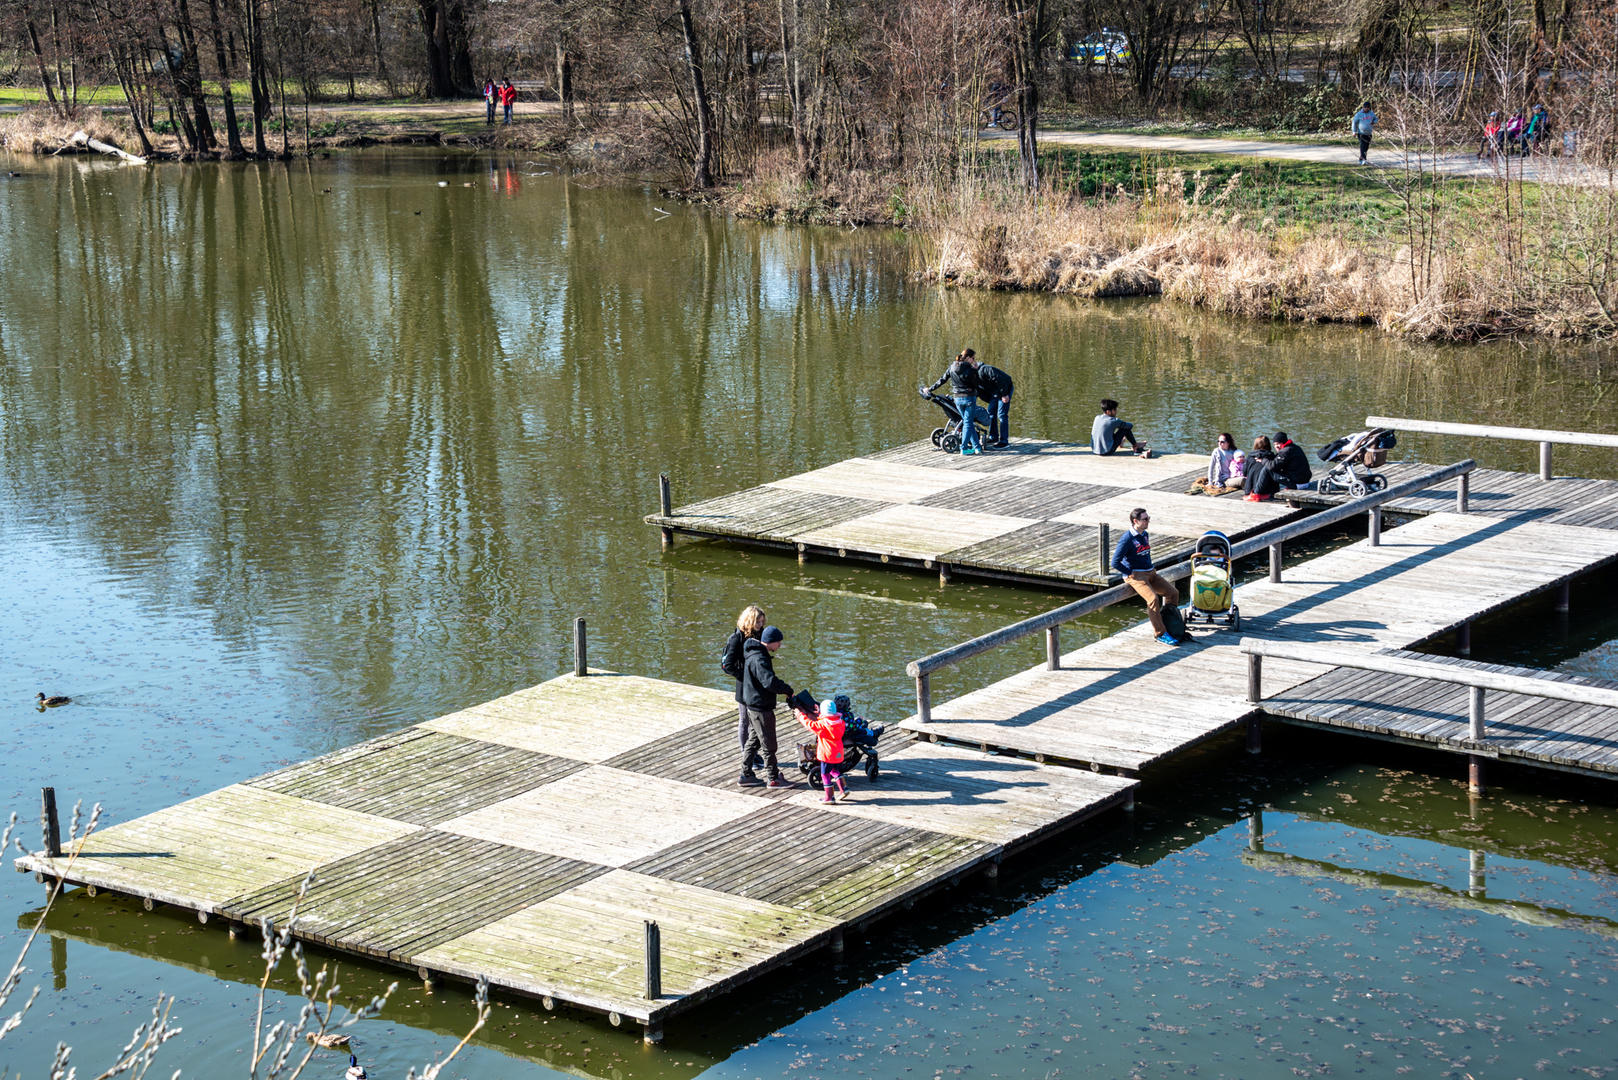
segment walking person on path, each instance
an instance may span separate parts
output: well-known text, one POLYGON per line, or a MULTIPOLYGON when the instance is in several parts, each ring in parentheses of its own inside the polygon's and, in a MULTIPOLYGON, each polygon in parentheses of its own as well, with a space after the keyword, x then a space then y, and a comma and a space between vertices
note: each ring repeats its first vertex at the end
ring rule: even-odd
POLYGON ((1512 152, 1527 153, 1523 142, 1526 125, 1526 120, 1522 109, 1518 109, 1510 118, 1505 125, 1505 144, 1508 155, 1512 152))
POLYGON ((1374 126, 1378 118, 1369 101, 1364 101, 1351 120, 1351 130, 1358 137, 1359 149, 1359 165, 1367 165, 1367 155, 1371 142, 1374 126))
POLYGON ((1535 152, 1548 134, 1549 130, 1549 116, 1544 104, 1535 104, 1529 117, 1527 127, 1524 133, 1523 150, 1524 154, 1535 152))
POLYGON ((499 90, 500 100, 503 107, 503 123, 507 125, 512 124, 513 114, 513 106, 517 92, 508 76, 499 90))
POLYGON ((1489 112, 1483 127, 1483 138, 1476 160, 1482 160, 1486 153, 1492 161, 1500 149, 1500 140, 1501 126, 1498 112, 1489 112))
POLYGON ((1178 607, 1179 594, 1176 588, 1156 572, 1152 560, 1148 529, 1150 517, 1145 508, 1135 508, 1130 513, 1130 530, 1120 539, 1112 558, 1112 568, 1125 575, 1125 580, 1146 602, 1148 617, 1158 642, 1167 645, 1177 645, 1181 642, 1167 631, 1163 616, 1163 604, 1178 607))
POLYGON ((491 76, 486 81, 483 88, 483 94, 486 104, 486 125, 493 125, 495 121, 496 100, 498 93, 498 88, 491 76))
POLYGON ((739 719, 739 745, 745 750, 748 737, 748 724, 743 708, 742 686, 744 671, 744 646, 748 640, 758 640, 767 624, 767 615, 758 605, 748 605, 738 616, 735 629, 724 644, 720 660, 721 671, 736 681, 735 701, 738 705, 739 719))
POLYGON ((981 447, 976 422, 981 410, 978 406, 979 384, 975 351, 967 347, 953 360, 944 373, 928 388, 929 392, 937 389, 947 381, 951 384, 952 398, 962 419, 961 455, 974 455, 980 453, 981 447))
POLYGON ((769 778, 767 786, 771 788, 788 788, 794 785, 781 774, 777 759, 777 737, 774 712, 779 695, 791 696, 794 689, 775 674, 772 661, 785 640, 782 631, 773 626, 765 626, 758 639, 749 639, 743 644, 744 667, 741 710, 748 727, 748 737, 743 749, 743 765, 738 781, 739 786, 760 786, 765 783, 760 780, 751 764, 755 754, 761 754, 769 778))
POLYGON ((1014 389, 1014 382, 1006 372, 991 365, 978 363, 976 368, 980 394, 987 403, 989 444, 998 450, 1007 447, 1009 440, 1009 408, 1014 389))

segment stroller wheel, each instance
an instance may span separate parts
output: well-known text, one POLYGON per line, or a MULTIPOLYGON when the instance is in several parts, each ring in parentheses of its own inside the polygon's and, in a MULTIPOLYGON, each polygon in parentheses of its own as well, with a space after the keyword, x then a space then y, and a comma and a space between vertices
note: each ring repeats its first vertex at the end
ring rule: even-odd
POLYGON ((864 767, 865 774, 869 780, 874 781, 878 779, 880 774, 879 762, 875 756, 867 757, 864 767))
POLYGON ((945 428, 934 428, 931 434, 931 442, 935 447, 941 447, 943 438, 945 434, 945 428))
POLYGON ((940 444, 941 448, 945 453, 952 454, 957 453, 961 447, 961 436, 955 432, 950 432, 943 435, 940 444))
POLYGON ((1365 482, 1356 477, 1348 483, 1348 495, 1352 498, 1360 498, 1368 495, 1370 490, 1367 486, 1365 482))
POLYGON ((1387 488, 1388 484, 1387 478, 1380 474, 1368 474, 1366 479, 1371 491, 1378 492, 1387 488))
POLYGON ((1238 631, 1241 626, 1241 620, 1239 610, 1236 606, 1232 605, 1229 614, 1229 624, 1232 631, 1238 631))

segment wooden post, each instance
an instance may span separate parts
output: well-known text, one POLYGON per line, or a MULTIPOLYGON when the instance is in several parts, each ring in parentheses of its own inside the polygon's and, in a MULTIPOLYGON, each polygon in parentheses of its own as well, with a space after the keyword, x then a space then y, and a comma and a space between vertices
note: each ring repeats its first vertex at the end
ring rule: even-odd
POLYGON ((949 584, 951 577, 950 568, 948 564, 943 562, 938 562, 939 582, 941 587, 949 584))
POLYGON ((805 544, 797 544, 797 560, 800 565, 805 565, 808 560, 805 544))
POLYGON ((1570 609, 1570 582, 1564 581, 1557 588, 1555 603, 1555 613, 1568 613, 1570 609))
POLYGON ((1468 795, 1474 797, 1482 797, 1486 792, 1484 766, 1485 758, 1479 755, 1468 755, 1468 795))
POLYGON ((1269 553, 1270 565, 1269 580, 1273 583, 1280 583, 1282 579, 1282 569, 1283 553, 1281 543, 1269 545, 1269 553))
POLYGON ((843 952, 845 947, 844 932, 842 928, 838 928, 832 931, 829 947, 832 952, 837 953, 843 952))
POLYGON ((574 646, 575 674, 578 678, 588 675, 586 622, 585 617, 577 617, 574 624, 574 646))
POLYGON ((1248 680, 1247 701, 1256 704, 1262 701, 1262 666, 1263 658, 1261 654, 1248 654, 1248 680))
POLYGON ((1061 669, 1061 658, 1058 626, 1050 626, 1046 632, 1047 660, 1047 669, 1052 671, 1061 669))
POLYGON ((1381 541, 1382 523, 1381 509, 1377 507, 1368 511, 1368 531, 1369 545, 1374 547, 1379 546, 1381 541))
POLYGON ((1474 898, 1480 899, 1484 898, 1486 889, 1485 868, 1485 852, 1473 849, 1469 853, 1469 894, 1474 898))
POLYGON ((662 997, 661 982, 661 944, 659 923, 646 919, 645 924, 645 995, 648 1000, 656 1000, 662 997))
POLYGON ((1539 458, 1539 464, 1540 480, 1545 481, 1552 480, 1552 442, 1542 442, 1538 445, 1540 449, 1539 458))
POLYGON ((1245 731, 1246 737, 1246 749, 1249 754, 1258 754, 1262 752, 1262 732, 1260 715, 1256 712, 1247 718, 1245 731))
POLYGON ((1485 736, 1485 692, 1483 687, 1472 685, 1469 689, 1469 738, 1475 741, 1481 741, 1485 736))
POLYGON ((1471 655, 1472 647, 1472 625, 1470 621, 1461 624, 1456 631, 1456 647, 1458 655, 1465 657, 1471 655))
POLYGON ((1469 512, 1469 473, 1462 473, 1458 478, 1457 499, 1456 512, 1464 514, 1469 512))
POLYGON ((60 858, 63 854, 60 843, 60 833, 58 812, 54 787, 43 787, 42 792, 41 814, 42 842, 44 851, 48 858, 60 858))
POLYGON ((918 723, 929 723, 931 719, 930 710, 930 675, 924 674, 916 677, 916 696, 918 716, 918 723))
POLYGON ((1112 553, 1112 548, 1110 540, 1110 525, 1104 522, 1098 524, 1098 557, 1099 579, 1104 581, 1108 578, 1111 569, 1110 564, 1112 553))
POLYGON ((649 1044, 660 1043, 663 1039, 663 1027, 661 1021, 647 1021, 644 1025, 643 1041, 649 1044))
POLYGON ((1132 787, 1127 789, 1123 806, 1123 810, 1127 813, 1133 813, 1136 809, 1136 788, 1132 787))
MULTIPOLYGON (((662 516, 666 518, 672 515, 672 502, 670 481, 667 474, 660 474, 659 480, 660 502, 660 511, 662 516)), ((670 528, 664 526, 661 530, 662 546, 665 550, 672 548, 674 541, 674 531, 670 528)))

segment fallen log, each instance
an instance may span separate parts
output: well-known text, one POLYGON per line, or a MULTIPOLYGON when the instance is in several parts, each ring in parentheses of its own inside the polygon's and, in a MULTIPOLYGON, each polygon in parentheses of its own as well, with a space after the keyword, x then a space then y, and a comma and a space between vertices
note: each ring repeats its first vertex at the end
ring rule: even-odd
POLYGON ((131 154, 117 147, 91 137, 85 132, 81 130, 74 133, 68 140, 70 145, 87 146, 93 150, 117 157, 128 163, 135 164, 144 164, 148 162, 146 158, 131 154))

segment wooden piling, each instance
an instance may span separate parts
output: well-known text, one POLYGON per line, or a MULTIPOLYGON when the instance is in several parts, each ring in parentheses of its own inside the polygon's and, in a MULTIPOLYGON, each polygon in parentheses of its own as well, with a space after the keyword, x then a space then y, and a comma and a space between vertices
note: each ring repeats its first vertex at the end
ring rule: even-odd
POLYGON ((1485 757, 1478 755, 1467 755, 1468 767, 1468 795, 1474 797, 1481 797, 1486 793, 1485 776, 1485 757))
POLYGON ((585 617, 576 617, 574 625, 574 675, 582 678, 588 674, 587 640, 587 626, 585 617))
POLYGON ((1382 516, 1380 508, 1372 508, 1368 513, 1368 535, 1369 545, 1373 547, 1380 546, 1382 529, 1382 516))
POLYGON ((1262 752, 1262 735, 1261 718, 1256 712, 1247 718, 1245 727, 1246 745, 1246 751, 1250 754, 1258 754, 1262 752))
POLYGON ((51 858, 60 858, 63 854, 60 843, 60 833, 58 812, 54 787, 43 787, 41 808, 42 846, 47 856, 51 858))
POLYGON ((1541 481, 1550 481, 1552 477, 1552 442, 1542 441, 1539 445, 1539 473, 1541 481))
POLYGON ((1564 581, 1557 587, 1554 612, 1559 613, 1568 613, 1570 609, 1570 582, 1564 581))
POLYGON ((844 931, 841 927, 832 931, 829 946, 831 951, 835 953, 840 953, 844 951, 845 945, 844 931))
POLYGON ((1456 630, 1456 649, 1459 656, 1465 657, 1471 655, 1472 647, 1472 623, 1468 621, 1461 624, 1456 630))
POLYGON ((1456 501, 1456 512, 1464 514, 1469 512, 1469 495, 1470 473, 1462 473, 1458 478, 1458 483, 1456 501))
POLYGON ((1046 632, 1047 670, 1061 670, 1061 656, 1058 626, 1050 626, 1046 632))
POLYGON ((643 1041, 649 1044, 657 1044, 663 1040, 663 1026, 661 1021, 648 1021, 644 1023, 643 1034, 643 1041))
POLYGON ((649 1000, 656 1000, 662 998, 661 975, 661 940, 659 923, 651 920, 645 920, 645 997, 649 1000))
POLYGON ((950 565, 939 561, 938 565, 939 582, 940 586, 948 585, 951 579, 950 565))
MULTIPOLYGON (((672 501, 670 480, 667 474, 660 474, 659 481, 660 507, 661 513, 664 518, 670 517, 672 513, 672 501)), ((664 526, 661 530, 662 547, 666 550, 672 548, 674 543, 674 531, 670 528, 664 526)))
POLYGON ((930 707, 930 675, 924 674, 916 677, 916 695, 918 719, 919 723, 927 723, 931 722, 930 707))
POLYGON ((1282 574, 1283 552, 1281 543, 1269 544, 1269 580, 1273 583, 1282 583, 1282 574))
POLYGON ((1258 704, 1262 699, 1262 655, 1257 653, 1249 653, 1248 658, 1247 700, 1251 703, 1258 704))
POLYGON ((1098 580, 1107 580, 1111 568, 1110 564, 1112 553, 1112 547, 1110 537, 1110 526, 1107 522, 1098 523, 1098 580))

